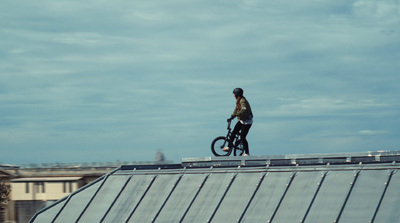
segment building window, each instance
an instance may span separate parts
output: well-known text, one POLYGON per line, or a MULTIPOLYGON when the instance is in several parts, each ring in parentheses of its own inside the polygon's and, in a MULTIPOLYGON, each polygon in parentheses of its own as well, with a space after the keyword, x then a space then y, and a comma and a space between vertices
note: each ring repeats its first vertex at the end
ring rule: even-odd
POLYGON ((72 182, 63 182, 63 193, 71 193, 72 191, 72 182))
POLYGON ((45 183, 43 182, 35 182, 34 184, 35 188, 35 192, 38 193, 45 193, 45 183))
POLYGON ((25 184, 25 193, 30 193, 30 185, 27 181, 25 184))
POLYGON ((67 182, 63 182, 63 193, 68 193, 67 188, 67 182))

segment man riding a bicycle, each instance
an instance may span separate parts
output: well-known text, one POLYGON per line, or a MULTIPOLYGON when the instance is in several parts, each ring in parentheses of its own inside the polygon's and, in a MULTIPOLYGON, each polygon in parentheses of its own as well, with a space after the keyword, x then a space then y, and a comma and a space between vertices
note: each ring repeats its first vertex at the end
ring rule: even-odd
POLYGON ((225 151, 230 151, 233 146, 233 140, 240 130, 240 137, 243 143, 244 152, 243 156, 247 156, 250 155, 249 152, 248 141, 247 143, 246 137, 252 125, 253 121, 253 114, 249 103, 243 95, 244 91, 240 88, 236 88, 232 91, 236 100, 236 106, 231 116, 227 121, 229 122, 237 116, 238 120, 232 132, 232 136, 229 140, 229 145, 222 150, 225 151))

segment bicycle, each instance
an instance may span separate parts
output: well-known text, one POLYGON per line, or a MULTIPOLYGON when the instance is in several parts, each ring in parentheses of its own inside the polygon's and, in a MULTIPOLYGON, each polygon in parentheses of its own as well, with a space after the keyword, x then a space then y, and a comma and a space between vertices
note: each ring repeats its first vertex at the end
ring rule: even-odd
POLYGON ((236 135, 233 141, 233 147, 229 147, 229 151, 223 151, 223 149, 227 146, 229 146, 229 140, 232 136, 231 125, 231 119, 230 121, 229 119, 227 128, 228 132, 226 136, 220 136, 214 139, 211 144, 211 149, 212 153, 216 156, 229 156, 232 152, 233 151, 234 152, 234 156, 239 156, 243 155, 244 151, 242 139, 241 141, 240 136, 240 130, 236 135))

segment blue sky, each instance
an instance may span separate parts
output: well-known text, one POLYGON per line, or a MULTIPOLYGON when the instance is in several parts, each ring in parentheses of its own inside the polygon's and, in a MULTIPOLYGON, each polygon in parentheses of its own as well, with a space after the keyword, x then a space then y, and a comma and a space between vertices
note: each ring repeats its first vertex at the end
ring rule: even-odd
POLYGON ((400 103, 398 97, 400 93, 400 4, 398 0, 330 0, 268 1, 256 0, 210 1, 157 0, 147 1, 88 1, 67 0, 19 1, 3 0, 0 5, 0 162, 18 164, 60 162, 152 161, 158 150, 162 150, 170 161, 180 162, 181 158, 211 156, 210 143, 217 136, 226 134, 226 120, 234 109, 235 102, 231 91, 236 87, 243 88, 254 112, 254 124, 248 136, 251 155, 330 153, 386 150, 400 150, 400 103))

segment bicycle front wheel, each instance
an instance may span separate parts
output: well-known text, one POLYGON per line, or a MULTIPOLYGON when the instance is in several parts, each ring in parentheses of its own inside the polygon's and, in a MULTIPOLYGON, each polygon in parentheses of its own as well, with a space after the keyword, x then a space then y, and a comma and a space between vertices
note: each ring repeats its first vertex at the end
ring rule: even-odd
POLYGON ((235 142, 234 155, 235 156, 242 156, 244 153, 244 149, 242 140, 238 140, 235 142))
POLYGON ((232 150, 231 148, 229 151, 223 151, 223 150, 227 145, 228 147, 228 142, 226 138, 227 137, 221 136, 214 139, 211 144, 211 149, 212 153, 216 156, 228 156, 231 154, 232 150))

